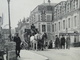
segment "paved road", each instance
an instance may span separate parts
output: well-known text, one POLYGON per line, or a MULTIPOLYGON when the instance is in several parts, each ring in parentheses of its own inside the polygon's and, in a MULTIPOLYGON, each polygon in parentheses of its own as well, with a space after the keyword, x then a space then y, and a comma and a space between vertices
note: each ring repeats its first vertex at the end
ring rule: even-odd
POLYGON ((20 54, 21 56, 21 57, 17 59, 19 60, 48 60, 48 58, 38 54, 32 52, 27 50, 22 50, 20 54))
POLYGON ((33 52, 44 56, 49 58, 49 60, 80 60, 80 48, 71 48, 70 50, 66 49, 58 49, 60 50, 56 49, 49 49, 45 51, 31 51, 33 52))

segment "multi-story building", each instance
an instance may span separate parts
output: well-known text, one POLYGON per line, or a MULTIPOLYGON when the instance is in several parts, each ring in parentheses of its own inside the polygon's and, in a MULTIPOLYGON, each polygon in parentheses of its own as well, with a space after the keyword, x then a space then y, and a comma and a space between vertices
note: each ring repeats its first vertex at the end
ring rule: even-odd
MULTIPOLYGON (((74 32, 79 33, 80 33, 80 0, 66 0, 68 1, 63 1, 59 3, 54 7, 54 11, 53 16, 54 18, 52 24, 52 28, 53 36, 58 35, 61 33, 76 33, 74 32)), ((70 36, 71 40, 71 43, 78 42, 80 41, 80 35, 78 36, 70 36)))
POLYGON ((24 34, 26 29, 30 29, 29 20, 29 18, 25 19, 25 17, 23 20, 18 23, 18 27, 16 28, 16 32, 20 34, 19 35, 22 41, 24 41, 24 34))
POLYGON ((46 32, 48 36, 48 40, 51 40, 52 34, 51 33, 52 27, 51 29, 52 22, 51 24, 53 17, 52 18, 53 14, 53 9, 56 4, 54 2, 53 4, 49 2, 50 3, 44 3, 40 5, 38 5, 32 12, 31 10, 30 17, 30 24, 34 24, 37 29, 38 29, 40 33, 46 32))

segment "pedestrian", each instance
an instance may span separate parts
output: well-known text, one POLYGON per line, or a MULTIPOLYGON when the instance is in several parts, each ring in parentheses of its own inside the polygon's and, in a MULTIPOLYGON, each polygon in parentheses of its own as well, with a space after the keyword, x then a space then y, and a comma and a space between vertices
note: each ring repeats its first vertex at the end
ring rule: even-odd
POLYGON ((64 48, 65 50, 65 39, 64 35, 62 35, 61 42, 61 49, 64 48))
POLYGON ((55 48, 59 49, 60 41, 58 35, 56 35, 55 46, 55 48))
POLYGON ((44 50, 47 39, 47 34, 44 32, 42 36, 42 50, 44 50))
POLYGON ((52 42, 52 47, 55 48, 55 41, 52 42))
POLYGON ((20 57, 20 52, 21 46, 20 48, 21 41, 20 37, 19 37, 17 32, 15 38, 14 36, 14 41, 16 44, 16 57, 20 57))
POLYGON ((52 49, 53 47, 53 42, 54 41, 50 40, 49 45, 49 49, 52 49))
POLYGON ((70 36, 67 36, 66 41, 66 49, 70 49, 70 36))

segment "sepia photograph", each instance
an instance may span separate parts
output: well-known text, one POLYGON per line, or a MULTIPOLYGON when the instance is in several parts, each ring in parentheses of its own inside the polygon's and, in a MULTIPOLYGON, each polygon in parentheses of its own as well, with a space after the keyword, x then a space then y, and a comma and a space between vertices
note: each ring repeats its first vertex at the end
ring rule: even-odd
POLYGON ((80 0, 0 0, 0 60, 80 60, 80 0))

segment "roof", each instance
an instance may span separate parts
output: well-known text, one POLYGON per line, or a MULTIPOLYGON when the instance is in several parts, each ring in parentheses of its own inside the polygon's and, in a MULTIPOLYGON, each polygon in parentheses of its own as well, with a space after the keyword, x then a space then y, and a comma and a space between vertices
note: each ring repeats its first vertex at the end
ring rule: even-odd
POLYGON ((38 9, 42 9, 42 6, 46 6, 45 7, 49 6, 53 7, 58 3, 50 3, 50 6, 49 3, 43 3, 39 5, 32 10, 31 13, 34 11, 35 11, 35 10, 38 6, 38 9))
MULTIPOLYGON (((49 3, 43 3, 40 5, 49 6, 49 3)), ((54 6, 58 3, 50 3, 50 6, 54 6)))

